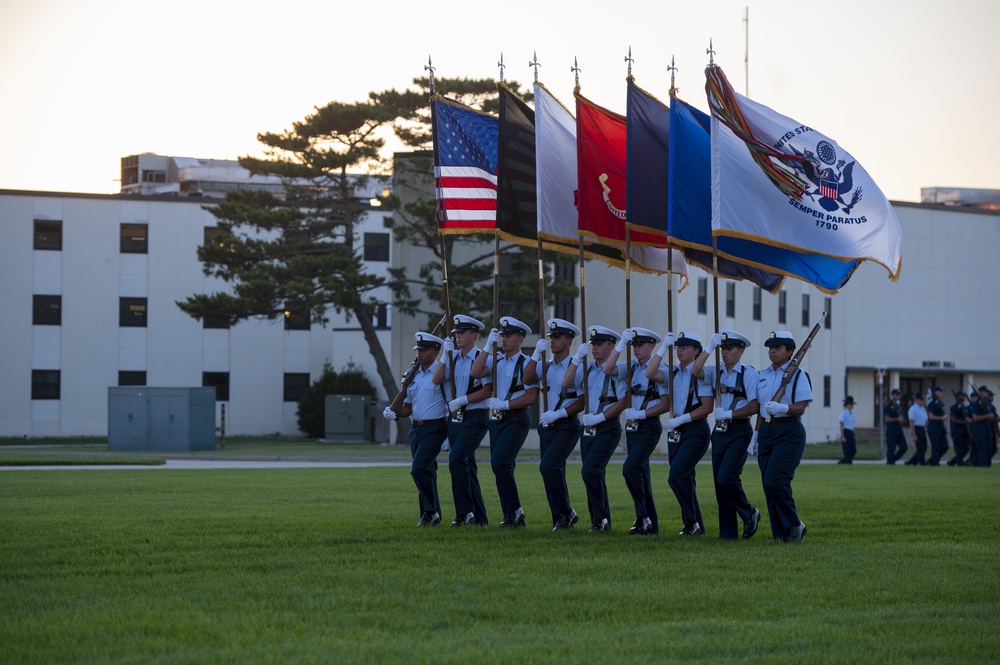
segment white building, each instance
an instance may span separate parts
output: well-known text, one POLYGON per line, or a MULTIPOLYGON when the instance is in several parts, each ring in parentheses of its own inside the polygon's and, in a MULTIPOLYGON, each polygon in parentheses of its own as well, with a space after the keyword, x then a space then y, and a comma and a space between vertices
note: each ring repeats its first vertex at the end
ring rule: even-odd
MULTIPOLYGON (((107 387, 120 385, 181 386, 215 385, 226 408, 227 434, 297 434, 295 410, 300 391, 318 376, 327 361, 337 370, 352 362, 365 370, 381 393, 381 383, 358 325, 332 314, 330 325, 295 330, 295 321, 246 321, 230 328, 213 328, 184 314, 174 303, 193 294, 225 290, 226 284, 205 277, 195 252, 216 220, 203 206, 233 187, 275 185, 249 180, 232 161, 142 155, 123 158, 123 190, 136 194, 102 195, 0 190, 0 375, 0 436, 104 436, 107 432, 107 387)), ((904 235, 902 276, 891 283, 884 268, 864 263, 844 289, 832 297, 796 280, 787 280, 783 293, 772 297, 749 284, 720 281, 720 327, 738 329, 755 341, 743 360, 760 368, 767 362, 762 342, 771 330, 788 329, 800 342, 825 308, 831 314, 802 365, 812 377, 815 400, 804 418, 810 442, 835 439, 842 398, 853 395, 860 428, 878 425, 878 365, 887 366, 883 390, 898 387, 909 396, 939 383, 949 390, 984 384, 1000 390, 1000 350, 994 341, 1000 326, 1000 261, 1000 214, 986 204, 997 199, 976 190, 968 207, 962 190, 924 190, 925 200, 947 199, 948 204, 894 203, 904 235)), ((373 206, 360 224, 358 243, 370 268, 376 275, 394 265, 414 268, 432 258, 426 249, 392 240, 380 210, 373 206)), ((621 270, 587 263, 587 323, 625 327, 624 277, 621 270)), ((674 295, 674 328, 708 336, 714 329, 712 278, 692 268, 689 288, 674 295)), ((631 323, 666 331, 667 278, 633 273, 631 323)), ((398 377, 412 358, 413 335, 427 319, 394 315, 389 305, 376 315, 380 339, 398 377)), ((405 199, 433 193, 433 178, 411 172, 393 188, 405 199)), ((579 319, 579 299, 561 306, 559 314, 579 319)), ((357 191, 355 198, 375 197, 376 191, 357 191)), ((397 162, 397 182, 405 167, 397 162)), ((577 280, 575 268, 565 277, 577 280)), ((538 335, 524 344, 530 350, 538 335)), ((527 446, 538 446, 533 434, 527 446)))
MULTIPOLYGON (((339 370, 350 362, 362 367, 379 387, 374 364, 358 325, 332 312, 328 326, 311 325, 289 316, 277 321, 249 320, 227 328, 192 319, 174 304, 194 294, 227 290, 225 282, 204 276, 196 251, 215 225, 215 218, 202 207, 230 186, 213 187, 211 168, 202 166, 198 196, 183 195, 190 181, 176 182, 178 195, 101 195, 0 190, 0 309, 8 314, 0 319, 0 436, 102 436, 107 433, 108 387, 123 385, 176 387, 211 385, 217 387, 217 409, 226 404, 226 434, 298 434, 295 414, 300 393, 319 376, 326 362, 339 370)), ((358 225, 358 247, 372 273, 383 274, 391 260, 391 236, 379 207, 371 207, 358 225)), ((389 345, 390 309, 387 305, 374 315, 382 344, 389 345)), ((157 162, 192 165, 197 160, 153 156, 157 162)), ((217 160, 208 167, 228 169, 232 182, 240 181, 240 174, 217 160)), ((356 198, 366 201, 377 194, 358 190, 356 198)), ((388 289, 377 297, 389 300, 388 289)), ((368 188, 385 186, 373 181, 368 188)))

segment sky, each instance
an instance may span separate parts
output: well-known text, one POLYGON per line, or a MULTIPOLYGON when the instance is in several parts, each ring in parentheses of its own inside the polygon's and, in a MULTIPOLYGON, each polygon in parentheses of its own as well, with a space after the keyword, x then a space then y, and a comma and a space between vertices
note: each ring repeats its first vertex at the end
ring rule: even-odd
POLYGON ((861 163, 892 201, 920 201, 920 187, 1000 188, 1000 92, 995 72, 1000 62, 1000 4, 993 0, 841 0, 832 3, 807 0, 636 0, 626 2, 511 0, 495 3, 384 0, 368 3, 321 0, 286 0, 280 3, 178 0, 164 4, 129 0, 3 0, 0 9, 0 189, 118 193, 121 157, 139 153, 223 159, 262 154, 258 132, 282 132, 326 102, 362 100, 369 91, 411 86, 431 57, 439 77, 497 78, 502 53, 508 80, 531 84, 533 53, 537 53, 540 81, 569 108, 573 108, 573 59, 577 58, 582 93, 597 104, 625 113, 626 54, 631 47, 636 84, 663 100, 668 99, 670 61, 675 58, 679 97, 707 112, 704 72, 710 39, 716 60, 738 91, 833 138, 861 163))

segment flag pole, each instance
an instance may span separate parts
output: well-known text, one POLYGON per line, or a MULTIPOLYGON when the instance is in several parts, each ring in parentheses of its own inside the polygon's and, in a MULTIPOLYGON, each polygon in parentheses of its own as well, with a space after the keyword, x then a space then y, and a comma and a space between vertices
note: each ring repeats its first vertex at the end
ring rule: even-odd
MULTIPOLYGON (((578 239, 580 284, 580 298, 581 328, 583 332, 583 339, 587 340, 585 270, 584 241, 583 236, 579 232, 579 220, 578 223, 578 239)), ((589 405, 589 392, 588 387, 589 361, 584 357, 583 362, 584 373, 583 377, 584 397, 585 401, 584 411, 587 412, 589 405)), ((574 96, 580 92, 579 74, 580 70, 577 64, 577 60, 574 55, 574 63, 571 69, 575 76, 574 96)), ((602 409, 604 404, 599 404, 597 409, 602 409)), ((536 81, 537 79, 537 66, 536 68, 536 81)), ((537 56, 534 59, 537 64, 537 56)))
MULTIPOLYGON (((713 276, 715 309, 714 315, 715 317, 715 329, 712 333, 717 333, 719 329, 718 286, 718 270, 717 239, 713 232, 712 245, 713 276)), ((721 404, 721 352, 719 348, 716 348, 716 366, 715 403, 717 407, 721 404)), ((709 57, 709 68, 715 68, 714 57, 715 53, 712 41, 710 37, 710 43, 706 53, 709 57)))
MULTIPOLYGON (((542 240, 537 234, 537 224, 536 226, 537 255, 538 271, 538 293, 539 301, 538 305, 540 338, 545 337, 545 285, 542 240)), ((548 402, 546 368, 546 353, 542 352, 540 360, 540 371, 535 367, 540 378, 542 399, 542 412, 548 412, 548 402)), ((534 68, 534 82, 538 84, 538 68, 540 64, 537 59, 537 52, 533 52, 533 60, 528 64, 534 68)), ((503 59, 502 55, 499 63, 502 83, 503 79, 503 59)))
MULTIPOLYGON (((667 257, 668 273, 668 294, 667 302, 668 332, 673 333, 673 302, 674 288, 672 264, 672 240, 669 234, 669 218, 668 221, 667 257)), ((674 348, 672 344, 668 349, 668 360, 667 383, 670 396, 668 412, 668 418, 674 418, 673 372, 674 356, 674 348)), ((676 69, 674 56, 672 54, 671 63, 667 70, 671 72, 671 80, 669 94, 672 105, 678 90, 675 85, 675 77, 676 69)))

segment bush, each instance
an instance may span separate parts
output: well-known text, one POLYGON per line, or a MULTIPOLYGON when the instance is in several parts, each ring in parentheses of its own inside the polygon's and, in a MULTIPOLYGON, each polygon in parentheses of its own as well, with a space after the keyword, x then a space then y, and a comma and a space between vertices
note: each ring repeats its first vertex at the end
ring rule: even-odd
POLYGON ((325 396, 334 394, 351 395, 364 395, 374 398, 376 394, 376 389, 362 369, 350 362, 341 372, 335 372, 330 364, 326 363, 320 376, 304 393, 297 410, 297 422, 299 430, 307 437, 319 439, 325 437, 325 396))

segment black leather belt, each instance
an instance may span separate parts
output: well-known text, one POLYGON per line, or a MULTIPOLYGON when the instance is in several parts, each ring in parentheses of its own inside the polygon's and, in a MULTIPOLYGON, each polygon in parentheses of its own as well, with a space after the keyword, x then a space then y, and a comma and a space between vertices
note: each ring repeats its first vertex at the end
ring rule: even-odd
POLYGON ((439 419, 414 420, 412 421, 414 425, 419 426, 431 425, 442 424, 446 422, 447 418, 437 418, 439 419))

